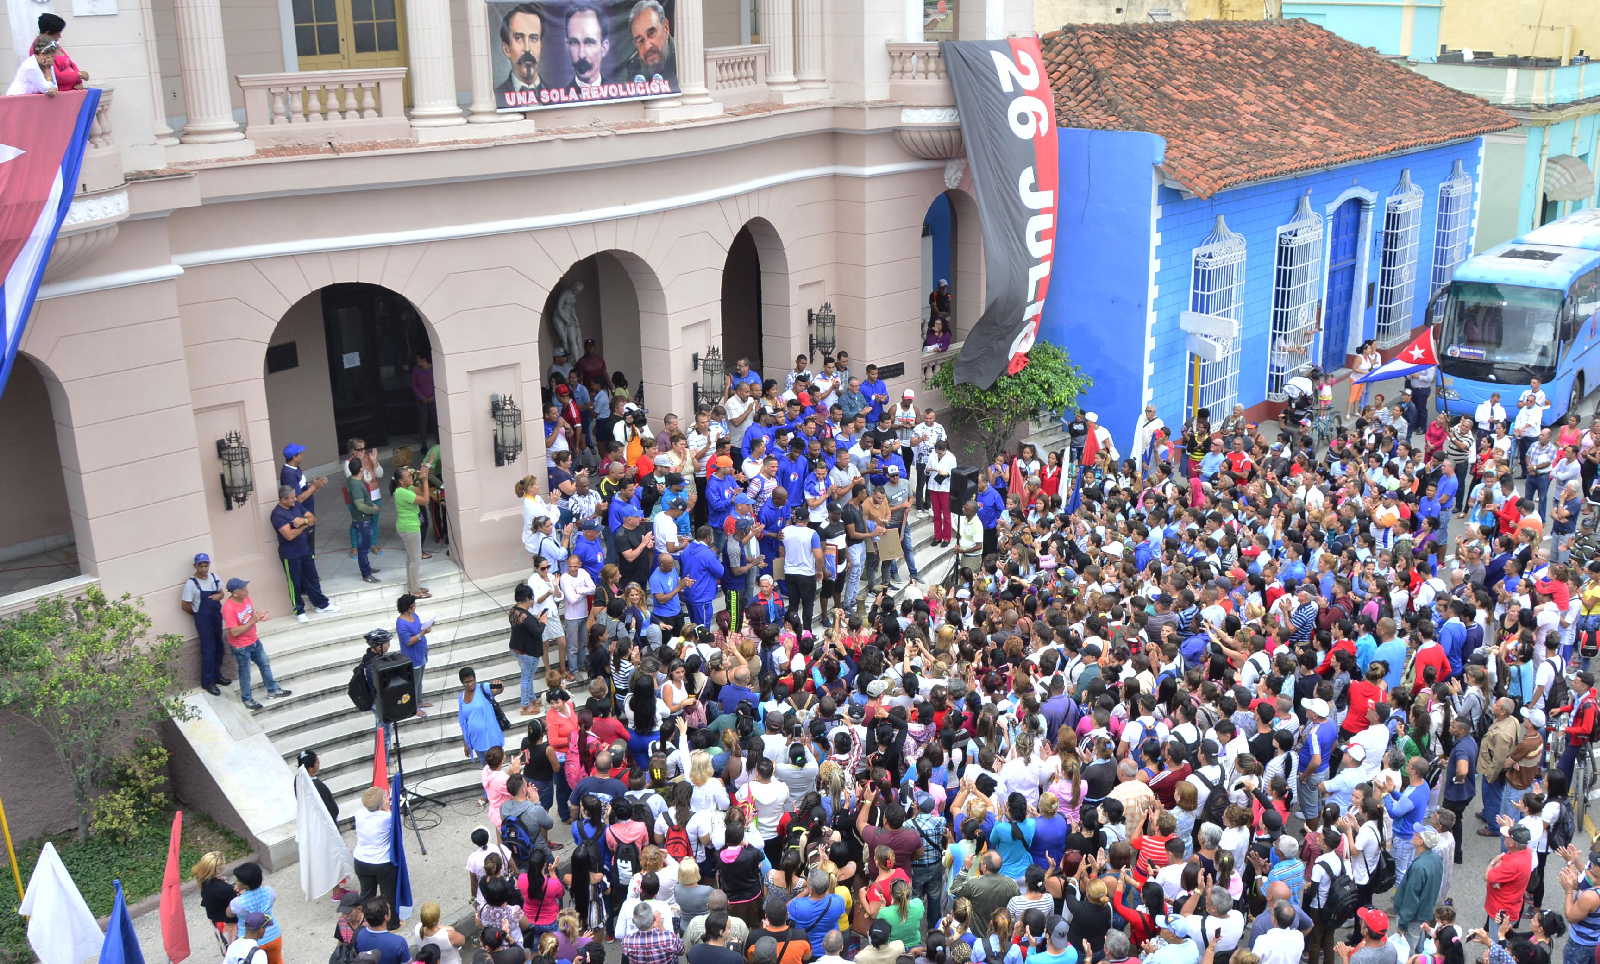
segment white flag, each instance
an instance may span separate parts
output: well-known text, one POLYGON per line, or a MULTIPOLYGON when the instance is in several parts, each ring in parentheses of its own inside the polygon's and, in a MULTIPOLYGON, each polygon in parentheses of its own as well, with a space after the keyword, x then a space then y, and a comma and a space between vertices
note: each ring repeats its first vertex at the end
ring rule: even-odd
POLYGON ((19 913, 29 918, 27 932, 30 946, 43 964, 79 964, 86 959, 97 959, 105 937, 96 920, 52 844, 47 842, 31 875, 19 913))
POLYGON ((309 902, 324 896, 354 872, 353 858, 305 768, 299 767, 296 774, 297 818, 297 838, 301 888, 309 902))

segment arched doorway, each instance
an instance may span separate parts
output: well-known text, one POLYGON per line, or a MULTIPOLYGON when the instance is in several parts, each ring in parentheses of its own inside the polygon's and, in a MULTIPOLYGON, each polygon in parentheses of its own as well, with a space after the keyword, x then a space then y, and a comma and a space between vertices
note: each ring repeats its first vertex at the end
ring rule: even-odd
MULTIPOLYGON (((673 409, 688 372, 674 368, 672 333, 668 328, 665 296, 656 273, 643 259, 629 251, 607 250, 588 256, 572 264, 548 294, 539 324, 542 396, 547 404, 551 399, 555 348, 571 344, 580 357, 567 359, 569 366, 594 373, 604 369, 608 381, 615 385, 620 374, 627 400, 641 397, 656 416, 673 409), (585 344, 591 339, 600 364, 581 365, 585 344)), ((676 333, 692 345, 705 334, 685 331, 676 333)))
POLYGON ((762 338, 762 292, 761 261, 752 232, 747 224, 738 232, 729 248, 721 280, 721 346, 726 365, 730 371, 738 360, 745 359, 756 372, 765 372, 762 338))
POLYGON ((73 517, 58 440, 56 403, 66 404, 54 380, 27 355, 18 352, 0 402, 0 451, 6 452, 12 478, 26 482, 13 487, 7 521, 0 536, 0 598, 82 575, 73 517))
POLYGON ((430 573, 455 570, 449 551, 449 470, 452 466, 449 424, 442 424, 443 366, 427 323, 407 298, 385 287, 362 283, 340 283, 324 287, 298 300, 281 318, 269 342, 263 365, 275 470, 273 478, 257 481, 270 495, 278 483, 287 445, 304 446, 299 465, 308 478, 327 477, 328 485, 316 497, 318 565, 325 593, 361 588, 344 488, 352 441, 359 439, 374 454, 384 473, 378 484, 374 564, 384 584, 404 583, 404 557, 395 528, 392 487, 399 468, 420 466, 427 456, 434 453, 436 501, 425 520, 423 584, 430 573))
POLYGON ((950 321, 953 338, 958 341, 972 328, 982 311, 984 302, 984 271, 980 221, 975 200, 964 191, 952 189, 944 192, 934 199, 925 213, 922 229, 921 253, 922 299, 921 318, 925 335, 931 320, 931 296, 942 280, 949 282, 950 321))
POLYGON ((713 338, 713 343, 720 344, 727 368, 731 372, 739 358, 748 358, 752 369, 767 377, 766 359, 770 359, 775 371, 781 371, 795 354, 806 349, 805 344, 791 344, 791 303, 786 250, 776 228, 764 218, 755 218, 744 224, 730 245, 721 282, 721 317, 720 340, 713 338))

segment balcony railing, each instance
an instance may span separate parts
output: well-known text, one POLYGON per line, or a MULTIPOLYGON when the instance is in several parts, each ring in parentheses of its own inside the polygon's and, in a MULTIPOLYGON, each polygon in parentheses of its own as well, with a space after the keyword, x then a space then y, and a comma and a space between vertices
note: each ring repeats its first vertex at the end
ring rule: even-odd
POLYGON ((413 138, 405 112, 403 84, 407 69, 400 67, 286 73, 241 75, 236 78, 245 98, 246 136, 260 146, 318 145, 413 138))
POLYGON ((769 48, 765 43, 711 48, 706 51, 706 74, 708 86, 713 97, 725 103, 753 102, 762 99, 766 94, 766 78, 769 48))
POLYGON ((892 99, 911 106, 952 106, 954 102, 953 91, 949 83, 947 68, 938 44, 929 42, 917 43, 889 42, 887 47, 890 64, 890 93, 892 99))

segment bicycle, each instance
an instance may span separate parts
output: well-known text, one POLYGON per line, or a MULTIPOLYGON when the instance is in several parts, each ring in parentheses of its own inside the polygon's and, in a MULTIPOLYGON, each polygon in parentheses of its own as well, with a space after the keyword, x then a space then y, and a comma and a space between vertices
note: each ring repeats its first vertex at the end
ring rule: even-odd
MULTIPOLYGON (((1578 832, 1584 832, 1584 821, 1591 793, 1595 788, 1597 768, 1597 753, 1600 749, 1600 742, 1591 741, 1582 745, 1575 756, 1568 794, 1568 801, 1573 813, 1575 827, 1578 832)), ((1545 759, 1546 771, 1557 769, 1560 758, 1567 745, 1564 729, 1570 722, 1571 715, 1569 711, 1551 719, 1548 732, 1553 738, 1547 740, 1545 759)))

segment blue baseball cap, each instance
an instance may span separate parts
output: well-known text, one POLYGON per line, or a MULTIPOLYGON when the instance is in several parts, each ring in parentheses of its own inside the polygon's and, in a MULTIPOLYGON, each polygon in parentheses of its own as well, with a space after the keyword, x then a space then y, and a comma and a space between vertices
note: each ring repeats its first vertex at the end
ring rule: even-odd
POLYGON ((625 503, 619 511, 619 518, 624 520, 630 518, 635 518, 642 517, 643 514, 640 509, 630 503, 625 503))
POLYGON ((593 517, 589 517, 581 522, 580 527, 583 531, 599 529, 599 523, 597 519, 593 517))
POLYGON ((202 563, 208 563, 212 560, 209 555, 203 552, 196 554, 193 558, 193 564, 198 565, 202 563))
POLYGON ((226 585, 226 590, 232 592, 247 586, 250 580, 235 577, 229 579, 226 585))
POLYGON ((306 451, 305 446, 295 443, 290 443, 283 448, 283 456, 286 461, 292 459, 306 451))
POLYGON ((750 506, 755 505, 753 501, 748 495, 741 493, 735 497, 734 502, 737 505, 750 506))

